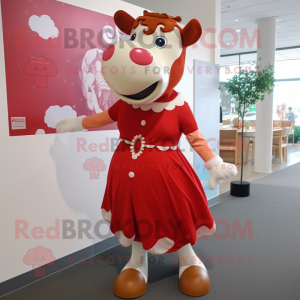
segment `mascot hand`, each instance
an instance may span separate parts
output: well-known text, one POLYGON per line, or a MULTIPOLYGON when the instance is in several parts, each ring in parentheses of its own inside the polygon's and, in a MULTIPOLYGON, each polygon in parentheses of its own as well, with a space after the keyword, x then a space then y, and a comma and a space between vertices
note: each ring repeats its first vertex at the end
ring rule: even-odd
POLYGON ((74 118, 64 119, 60 121, 56 124, 56 128, 58 132, 62 133, 76 131, 83 131, 84 129, 82 125, 82 120, 87 116, 79 116, 81 117, 74 118))
POLYGON ((222 159, 218 156, 216 156, 205 164, 205 166, 210 172, 210 177, 208 183, 210 189, 213 190, 215 189, 217 184, 219 184, 222 180, 227 179, 237 174, 237 169, 235 165, 227 163, 224 163, 222 159))

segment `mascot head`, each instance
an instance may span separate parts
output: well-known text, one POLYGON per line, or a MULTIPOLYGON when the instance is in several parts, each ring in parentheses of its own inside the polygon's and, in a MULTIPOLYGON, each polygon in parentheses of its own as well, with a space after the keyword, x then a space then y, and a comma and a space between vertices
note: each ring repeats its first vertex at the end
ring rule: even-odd
POLYGON ((184 71, 186 48, 191 45, 197 42, 201 35, 202 29, 200 24, 196 19, 192 19, 183 29, 179 26, 177 22, 181 22, 181 17, 173 17, 166 14, 151 13, 144 10, 144 15, 135 19, 123 11, 117 11, 114 16, 114 20, 119 29, 130 36, 129 40, 117 42, 106 49, 103 54, 102 70, 104 78, 115 94, 124 101, 130 104, 143 105, 148 104, 162 98, 172 92, 174 87, 179 83, 184 71))

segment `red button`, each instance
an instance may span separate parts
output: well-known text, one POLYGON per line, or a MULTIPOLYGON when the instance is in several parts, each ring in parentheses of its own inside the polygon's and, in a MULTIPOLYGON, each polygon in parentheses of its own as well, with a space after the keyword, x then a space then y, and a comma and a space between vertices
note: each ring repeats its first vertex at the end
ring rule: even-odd
POLYGON ((103 61, 107 61, 113 56, 115 49, 114 45, 110 45, 103 53, 102 59, 103 61))
POLYGON ((151 64, 153 60, 153 56, 152 55, 148 50, 141 48, 135 48, 130 51, 130 57, 133 62, 139 65, 141 65, 143 66, 151 64))

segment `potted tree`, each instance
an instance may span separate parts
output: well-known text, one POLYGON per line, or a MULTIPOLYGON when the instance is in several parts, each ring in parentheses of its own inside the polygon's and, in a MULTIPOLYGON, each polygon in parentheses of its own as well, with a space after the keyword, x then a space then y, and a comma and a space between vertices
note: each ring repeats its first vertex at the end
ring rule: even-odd
MULTIPOLYGON (((247 70, 240 68, 239 73, 235 75, 230 79, 220 85, 219 89, 234 98, 236 102, 236 109, 239 116, 242 120, 242 138, 244 133, 244 116, 249 111, 250 106, 254 105, 259 101, 264 101, 266 93, 271 94, 274 89, 275 83, 273 65, 269 64, 263 68, 259 67, 258 63, 253 61, 248 63, 254 67, 247 70)), ((242 151, 241 174, 240 181, 235 181, 231 182, 231 187, 230 194, 234 196, 245 197, 250 196, 250 183, 243 180, 243 166, 244 138, 242 141, 242 151)))

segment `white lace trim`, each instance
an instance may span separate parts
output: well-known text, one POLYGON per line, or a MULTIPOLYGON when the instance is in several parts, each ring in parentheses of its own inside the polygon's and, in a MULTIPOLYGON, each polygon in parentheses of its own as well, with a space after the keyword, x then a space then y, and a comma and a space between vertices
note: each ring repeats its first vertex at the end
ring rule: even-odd
POLYGON ((173 100, 169 102, 152 102, 152 103, 140 106, 131 104, 134 109, 142 108, 140 109, 144 111, 149 111, 151 108, 154 112, 158 113, 164 110, 164 109, 170 111, 174 109, 175 109, 176 106, 183 106, 185 101, 185 99, 182 94, 179 93, 177 97, 173 100))

